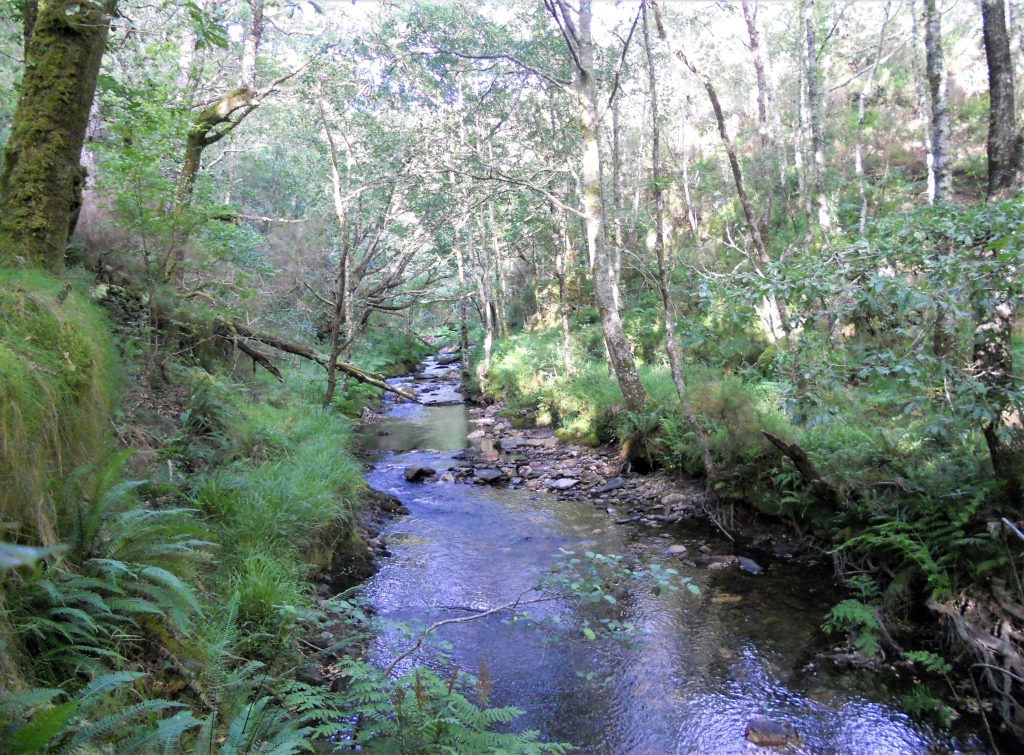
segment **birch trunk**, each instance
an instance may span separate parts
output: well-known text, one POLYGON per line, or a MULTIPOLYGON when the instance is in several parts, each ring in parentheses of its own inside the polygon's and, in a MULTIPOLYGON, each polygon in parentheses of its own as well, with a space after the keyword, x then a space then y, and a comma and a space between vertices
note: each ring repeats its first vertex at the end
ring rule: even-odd
POLYGON ((948 95, 948 74, 944 61, 941 22, 941 0, 924 0, 925 26, 926 72, 930 96, 935 178, 935 202, 949 201, 952 197, 952 178, 950 160, 950 145, 951 125, 948 95))
POLYGON ((929 97, 922 73, 919 51, 921 46, 918 16, 915 0, 911 0, 911 27, 913 51, 912 60, 916 95, 918 102, 918 110, 922 125, 922 135, 926 156, 927 182, 927 195, 929 204, 933 204, 935 200, 936 183, 931 125, 931 113, 929 103, 929 97))
POLYGON ((824 125, 823 120, 824 108, 817 50, 815 9, 817 0, 806 0, 804 7, 804 15, 807 51, 806 62, 807 96, 809 112, 810 142, 813 167, 811 177, 812 209, 817 211, 817 220, 823 236, 827 236, 831 228, 831 220, 825 188, 824 125))

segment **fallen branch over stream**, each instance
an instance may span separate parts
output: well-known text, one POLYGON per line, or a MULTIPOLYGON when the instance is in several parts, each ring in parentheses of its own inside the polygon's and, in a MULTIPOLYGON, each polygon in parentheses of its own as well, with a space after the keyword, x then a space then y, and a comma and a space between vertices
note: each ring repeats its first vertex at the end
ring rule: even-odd
MULTIPOLYGON (((255 363, 263 367, 280 380, 284 379, 279 370, 271 364, 268 357, 249 346, 245 341, 257 341, 280 351, 315 362, 326 369, 329 364, 328 359, 303 344, 293 342, 275 335, 253 330, 239 323, 217 320, 215 324, 216 331, 221 337, 234 343, 244 353, 251 357, 255 363)), ((349 363, 338 360, 336 364, 336 369, 361 382, 395 394, 412 402, 421 403, 415 394, 387 383, 385 376, 363 370, 349 363)))

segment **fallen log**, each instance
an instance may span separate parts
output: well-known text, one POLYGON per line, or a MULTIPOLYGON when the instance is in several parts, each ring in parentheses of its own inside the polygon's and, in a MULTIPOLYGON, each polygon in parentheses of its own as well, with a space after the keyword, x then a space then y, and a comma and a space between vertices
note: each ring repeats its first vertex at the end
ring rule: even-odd
POLYGON ((236 347, 245 354, 251 358, 254 364, 254 371, 257 364, 269 372, 281 382, 283 382, 283 377, 279 369, 271 362, 268 356, 249 346, 245 340, 241 339, 234 339, 233 342, 236 347))
POLYGON ((761 431, 767 440, 791 460, 797 470, 811 486, 815 493, 823 502, 835 505, 841 500, 840 492, 833 484, 823 477, 805 451, 797 443, 788 443, 777 435, 767 431, 761 431))
MULTIPOLYGON (((218 333, 237 343, 245 339, 259 342, 283 352, 295 355, 314 362, 327 369, 328 360, 306 345, 293 342, 275 335, 253 330, 239 323, 218 320, 216 326, 218 333)), ((361 382, 395 394, 410 401, 421 403, 418 396, 401 388, 385 383, 385 376, 363 370, 347 362, 336 361, 336 369, 361 382)))

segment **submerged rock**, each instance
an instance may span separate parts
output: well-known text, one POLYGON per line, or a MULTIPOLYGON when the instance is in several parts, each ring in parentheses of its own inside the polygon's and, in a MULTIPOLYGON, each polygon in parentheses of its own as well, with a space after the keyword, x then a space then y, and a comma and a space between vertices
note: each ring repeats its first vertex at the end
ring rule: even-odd
POLYGON ((670 546, 666 549, 665 553, 669 555, 683 555, 687 553, 687 549, 686 546, 679 544, 675 544, 670 546))
POLYGON ((796 728, 792 723, 774 721, 768 718, 758 717, 748 722, 745 731, 745 739, 754 744, 761 747, 780 747, 792 744, 800 744, 801 738, 796 728))
POLYGON ((408 467, 404 470, 404 476, 407 482, 419 482, 428 477, 434 476, 436 474, 436 470, 430 467, 413 465, 408 467))

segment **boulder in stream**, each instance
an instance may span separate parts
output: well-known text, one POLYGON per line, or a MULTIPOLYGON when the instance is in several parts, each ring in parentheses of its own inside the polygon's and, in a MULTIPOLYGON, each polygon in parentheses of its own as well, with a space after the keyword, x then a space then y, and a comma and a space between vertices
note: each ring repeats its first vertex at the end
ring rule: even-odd
POLYGON ((483 469, 475 471, 475 477, 477 481, 480 481, 484 484, 493 484, 505 478, 505 474, 501 470, 495 469, 483 469))
POLYGON ((762 717, 752 719, 748 722, 745 731, 745 739, 754 744, 761 747, 781 747, 793 744, 799 744, 801 740, 799 733, 793 724, 786 722, 781 722, 762 717))
POLYGON ((424 479, 436 475, 436 470, 430 467, 413 465, 405 468, 404 475, 407 482, 420 482, 424 479))

